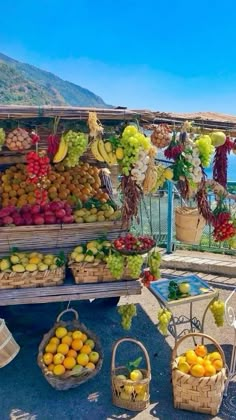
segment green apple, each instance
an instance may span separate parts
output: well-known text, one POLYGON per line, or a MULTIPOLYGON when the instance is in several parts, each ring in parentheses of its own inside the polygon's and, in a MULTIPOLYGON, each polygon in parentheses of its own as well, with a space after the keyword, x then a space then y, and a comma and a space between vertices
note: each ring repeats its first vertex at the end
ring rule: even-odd
POLYGON ((95 364, 98 362, 99 358, 100 357, 98 352, 92 351, 89 355, 89 361, 90 361, 95 364))
POLYGON ((188 294, 190 291, 191 287, 189 283, 187 282, 183 282, 179 284, 178 287, 180 292, 184 294, 188 294))

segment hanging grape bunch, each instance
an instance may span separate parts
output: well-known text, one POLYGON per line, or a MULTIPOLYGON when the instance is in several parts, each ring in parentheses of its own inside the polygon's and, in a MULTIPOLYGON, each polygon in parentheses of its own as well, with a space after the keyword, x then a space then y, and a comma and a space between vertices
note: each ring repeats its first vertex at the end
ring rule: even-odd
POLYGON ((1 151, 3 146, 5 142, 5 136, 6 138, 5 132, 3 128, 0 128, 0 151, 1 151))
POLYGON ((121 279, 122 276, 124 271, 124 257, 123 255, 115 254, 110 254, 107 259, 107 266, 110 271, 112 275, 115 279, 121 279))
POLYGON ((133 304, 125 304, 127 305, 122 305, 118 307, 118 312, 121 316, 121 324, 124 330, 130 330, 132 323, 132 318, 137 315, 137 313, 136 306, 133 304))
POLYGON ((151 136, 151 140, 153 144, 154 145, 158 148, 164 148, 168 146, 171 140, 171 129, 165 124, 161 124, 154 127, 154 130, 151 136))
POLYGON ((65 141, 68 145, 68 149, 67 156, 65 160, 65 165, 70 168, 72 168, 78 165, 80 157, 83 155, 87 148, 88 144, 88 139, 86 134, 70 130, 69 132, 64 135, 64 139, 65 141))
POLYGON ((210 309, 213 315, 215 322, 215 324, 219 327, 223 326, 224 325, 224 321, 225 307, 224 301, 220 300, 216 300, 210 305, 210 309))
POLYGON ((158 312, 157 316, 159 321, 158 328, 162 335, 167 335, 168 331, 168 326, 172 316, 171 312, 167 309, 162 309, 158 312))
POLYGON ((16 128, 8 134, 6 139, 5 144, 8 149, 12 151, 18 151, 25 150, 29 149, 32 145, 32 139, 29 133, 25 130, 21 128, 16 128))
POLYGON ((140 255, 134 255, 132 256, 127 256, 127 265, 130 275, 131 273, 132 278, 139 278, 141 274, 143 262, 143 257, 140 255))

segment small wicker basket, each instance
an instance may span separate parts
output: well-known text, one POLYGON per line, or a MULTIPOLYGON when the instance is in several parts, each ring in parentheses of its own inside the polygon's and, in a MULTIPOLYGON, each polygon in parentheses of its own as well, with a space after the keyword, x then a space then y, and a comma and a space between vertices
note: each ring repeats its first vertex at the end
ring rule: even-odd
POLYGON ((0 289, 38 287, 54 286, 62 284, 65 276, 65 266, 56 268, 55 270, 47 270, 43 272, 38 271, 32 272, 27 272, 19 273, 13 272, 9 273, 5 272, 0 272, 0 289))
POLYGON ((5 366, 13 360, 18 353, 20 349, 19 345, 17 344, 12 335, 8 329, 3 319, 0 319, 0 368, 1 368, 5 366))
POLYGON ((44 335, 42 342, 40 343, 37 361, 40 368, 45 378, 52 387, 58 390, 62 390, 62 391, 77 387, 78 386, 95 376, 101 369, 103 361, 103 354, 100 342, 97 336, 91 331, 87 329, 85 325, 79 322, 78 312, 71 308, 61 312, 58 316, 55 324, 48 333, 44 335), (55 330, 60 326, 66 327, 68 331, 79 330, 84 333, 95 342, 95 346, 93 351, 99 352, 100 357, 95 369, 93 370, 84 369, 79 376, 72 376, 71 374, 67 373, 61 376, 55 376, 52 372, 48 371, 43 361, 43 355, 45 347, 52 336, 53 337, 55 334, 55 330), (61 321, 61 317, 65 314, 71 312, 74 314, 75 318, 74 320, 65 322, 61 321))
POLYGON ((151 373, 150 362, 149 357, 147 351, 142 343, 132 338, 124 338, 117 341, 114 346, 112 354, 111 367, 111 375, 112 397, 112 401, 115 406, 126 409, 132 411, 142 411, 148 407, 150 403, 149 387, 151 378, 151 373), (130 342, 134 343, 140 347, 144 354, 147 368, 145 369, 139 369, 143 375, 143 380, 133 381, 129 379, 122 379, 116 376, 121 375, 129 376, 129 370, 125 366, 115 367, 115 361, 117 349, 119 345, 124 342, 130 342), (133 392, 124 399, 122 397, 122 392, 125 386, 129 386, 132 390, 133 387, 133 392))
POLYGON ((176 235, 176 239, 184 243, 188 244, 199 245, 203 231, 206 223, 204 218, 199 212, 197 208, 185 207, 177 207, 175 210, 175 219, 176 235))
POLYGON ((132 278, 127 267, 125 269, 121 279, 114 279, 111 273, 106 264, 102 262, 98 264, 88 263, 81 262, 83 263, 69 262, 69 266, 71 270, 76 284, 85 283, 93 283, 106 282, 126 280, 137 280, 132 278))
POLYGON ((210 336, 200 333, 189 333, 181 338, 176 344, 172 353, 172 379, 173 387, 174 407, 176 408, 208 414, 215 415, 218 413, 222 401, 226 376, 226 364, 223 350, 217 342, 210 336), (180 344, 189 337, 194 337, 196 336, 209 341, 214 344, 218 351, 221 355, 223 363, 223 368, 216 375, 209 377, 204 377, 198 378, 182 372, 177 369, 177 350, 180 344))

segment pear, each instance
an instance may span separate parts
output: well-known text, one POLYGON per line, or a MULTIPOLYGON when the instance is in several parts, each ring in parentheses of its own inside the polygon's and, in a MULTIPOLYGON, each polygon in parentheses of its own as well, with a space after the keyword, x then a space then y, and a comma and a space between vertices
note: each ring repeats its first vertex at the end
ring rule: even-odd
POLYGON ((75 219, 76 223, 84 223, 84 221, 83 217, 80 217, 76 216, 75 219))

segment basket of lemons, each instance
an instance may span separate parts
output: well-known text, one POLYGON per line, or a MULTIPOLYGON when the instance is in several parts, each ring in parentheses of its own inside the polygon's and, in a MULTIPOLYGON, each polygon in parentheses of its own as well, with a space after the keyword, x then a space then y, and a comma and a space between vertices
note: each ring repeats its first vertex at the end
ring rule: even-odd
POLYGON ((172 377, 174 405, 177 408, 214 415, 218 413, 222 401, 226 376, 226 364, 223 350, 219 344, 210 336, 200 333, 190 333, 179 339, 174 348, 172 354, 172 377), (183 353, 178 356, 177 353, 179 346, 186 340, 192 337, 196 337, 201 338, 201 343, 183 353), (211 345, 204 345, 205 340, 209 341, 211 345), (212 350, 212 345, 214 345, 212 350))
POLYGON ((111 367, 111 377, 112 397, 112 401, 115 406, 134 411, 142 411, 147 408, 150 403, 149 387, 150 385, 151 375, 150 360, 147 351, 142 343, 132 338, 124 338, 117 341, 114 346, 112 354, 111 367), (117 349, 120 344, 126 342, 131 342, 140 347, 145 357, 146 369, 141 369, 138 367, 143 357, 140 357, 133 362, 129 362, 126 366, 116 366, 115 362, 116 358, 117 349))
POLYGON ((54 389, 61 390, 66 390, 76 387, 95 376, 101 369, 103 361, 103 352, 98 337, 83 324, 79 322, 78 312, 71 308, 59 313, 55 324, 52 328, 44 337, 39 347, 38 358, 38 364, 45 378, 54 389), (69 321, 62 321, 61 317, 68 313, 73 313, 75 318, 69 321))

